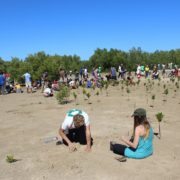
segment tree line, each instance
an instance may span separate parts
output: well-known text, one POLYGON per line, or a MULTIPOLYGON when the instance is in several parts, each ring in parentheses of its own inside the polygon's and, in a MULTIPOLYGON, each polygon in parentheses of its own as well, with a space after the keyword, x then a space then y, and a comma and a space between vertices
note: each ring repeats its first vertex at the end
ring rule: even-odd
POLYGON ((116 49, 112 49, 108 50, 106 48, 102 49, 98 48, 95 50, 93 55, 87 60, 82 60, 78 55, 69 56, 63 55, 65 56, 55 55, 49 55, 42 51, 34 54, 28 55, 24 60, 14 57, 10 61, 6 61, 0 58, 0 69, 4 72, 9 73, 13 79, 19 80, 24 73, 28 71, 32 76, 32 80, 38 80, 45 71, 47 71, 49 75, 49 80, 54 80, 59 78, 59 69, 63 69, 67 71, 71 70, 72 71, 78 70, 82 67, 86 67, 89 72, 95 67, 101 66, 104 72, 109 71, 110 67, 114 67, 118 68, 119 64, 123 64, 127 71, 134 71, 138 64, 149 65, 150 67, 155 64, 165 64, 172 63, 180 66, 180 49, 178 49, 167 51, 162 51, 158 50, 152 53, 143 51, 140 47, 136 48, 134 47, 128 51, 128 52, 116 49))

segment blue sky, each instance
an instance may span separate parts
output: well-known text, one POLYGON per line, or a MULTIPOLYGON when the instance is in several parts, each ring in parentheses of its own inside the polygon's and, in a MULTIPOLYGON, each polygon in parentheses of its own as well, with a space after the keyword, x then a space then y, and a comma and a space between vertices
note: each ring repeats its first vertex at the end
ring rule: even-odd
POLYGON ((179 46, 180 42, 180 0, 94 0, 0 0, 0 57, 4 60, 11 60, 12 57, 17 57, 23 59, 29 55, 41 51, 45 51, 45 53, 52 55, 56 54, 61 55, 77 55, 81 57, 81 60, 87 60, 92 55, 97 48, 113 48, 128 51, 133 47, 141 47, 143 51, 152 52, 156 50, 168 50, 180 48, 179 46))

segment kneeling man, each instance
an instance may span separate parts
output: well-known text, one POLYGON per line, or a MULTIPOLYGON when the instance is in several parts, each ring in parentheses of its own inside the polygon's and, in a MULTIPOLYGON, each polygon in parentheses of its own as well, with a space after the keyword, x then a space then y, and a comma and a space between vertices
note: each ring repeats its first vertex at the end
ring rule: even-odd
POLYGON ((73 109, 68 111, 62 124, 59 130, 59 133, 65 145, 69 146, 70 151, 75 151, 76 149, 76 148, 73 142, 78 142, 83 145, 86 145, 85 151, 89 151, 91 150, 92 142, 90 127, 90 122, 89 117, 87 113, 81 110, 75 109, 73 109))

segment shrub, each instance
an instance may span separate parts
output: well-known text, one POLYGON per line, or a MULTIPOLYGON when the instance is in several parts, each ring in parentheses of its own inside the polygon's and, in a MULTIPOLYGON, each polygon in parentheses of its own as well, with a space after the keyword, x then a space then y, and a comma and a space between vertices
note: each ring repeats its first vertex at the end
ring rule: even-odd
POLYGON ((63 85, 59 88, 61 89, 57 92, 56 97, 57 101, 58 99, 59 104, 64 104, 68 102, 68 98, 70 95, 70 90, 67 86, 63 85))

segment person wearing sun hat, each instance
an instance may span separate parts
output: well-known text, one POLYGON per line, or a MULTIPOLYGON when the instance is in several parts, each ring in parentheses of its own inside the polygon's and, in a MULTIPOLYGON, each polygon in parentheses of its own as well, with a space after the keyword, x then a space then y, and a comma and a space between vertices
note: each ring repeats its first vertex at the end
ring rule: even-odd
POLYGON ((144 116, 142 117, 146 117, 146 110, 142 108, 139 108, 137 109, 133 112, 132 117, 136 116, 140 117, 144 116))
POLYGON ((85 151, 89 151, 91 150, 92 142, 90 127, 90 122, 89 117, 87 113, 81 110, 77 109, 72 109, 67 112, 64 120, 59 129, 59 134, 61 137, 65 145, 69 146, 70 151, 75 151, 76 149, 75 145, 73 142, 77 143, 78 142, 83 145, 86 145, 85 151))
POLYGON ((129 158, 140 159, 145 158, 153 154, 153 130, 150 124, 147 119, 146 114, 146 110, 142 108, 138 108, 133 112, 132 116, 134 119, 134 123, 133 134, 131 140, 126 139, 128 138, 122 137, 122 139, 121 139, 124 144, 125 142, 125 145, 116 143, 111 141, 110 144, 110 150, 111 150, 116 154, 118 154, 129 158))

